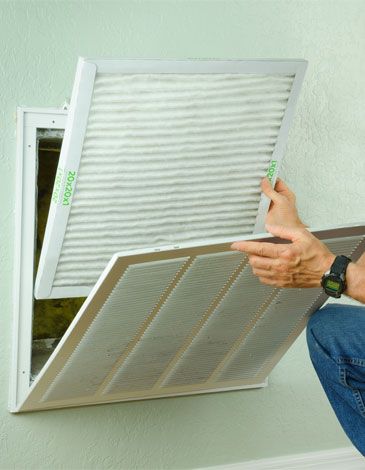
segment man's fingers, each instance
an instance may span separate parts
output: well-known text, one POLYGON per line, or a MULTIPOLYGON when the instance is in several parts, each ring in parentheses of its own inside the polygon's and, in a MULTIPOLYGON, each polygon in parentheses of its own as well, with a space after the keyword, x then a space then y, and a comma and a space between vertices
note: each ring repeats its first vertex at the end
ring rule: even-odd
POLYGON ((268 178, 266 177, 262 179, 261 184, 261 188, 264 194, 273 201, 278 201, 278 199, 280 196, 274 189, 271 184, 268 178))
POLYGON ((246 241, 242 241, 240 242, 236 242, 231 245, 231 249, 241 251, 252 255, 256 255, 261 257, 276 258, 278 257, 281 251, 287 249, 287 246, 278 244, 262 242, 246 241))
POLYGON ((263 257, 254 255, 250 255, 250 257, 249 261, 251 266, 255 268, 264 269, 268 271, 269 271, 273 268, 274 264, 274 262, 273 258, 263 257))
POLYGON ((278 177, 275 186, 275 191, 280 194, 282 194, 289 198, 294 200, 295 199, 295 195, 291 190, 284 182, 284 181, 279 178, 278 177))
POLYGON ((282 196, 284 196, 295 203, 295 194, 291 190, 284 182, 284 181, 278 178, 273 189, 271 183, 267 177, 264 177, 261 182, 261 188, 265 195, 270 198, 274 202, 278 202, 282 196))
POLYGON ((256 276, 265 278, 272 279, 275 277, 274 273, 271 272, 264 269, 253 268, 252 270, 253 272, 256 276))
POLYGON ((268 285, 275 286, 276 288, 277 284, 277 281, 274 279, 273 279, 266 277, 260 276, 259 279, 261 283, 268 285))

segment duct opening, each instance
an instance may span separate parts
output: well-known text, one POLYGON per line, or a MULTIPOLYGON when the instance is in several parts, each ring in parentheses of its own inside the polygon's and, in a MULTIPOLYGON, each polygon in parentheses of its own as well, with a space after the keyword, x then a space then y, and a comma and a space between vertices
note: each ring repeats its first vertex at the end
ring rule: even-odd
MULTIPOLYGON (((60 340, 86 298, 62 298, 58 299, 34 300, 33 307, 32 340, 32 357, 31 382, 36 377, 60 340)), ((63 137, 63 130, 45 129, 37 129, 37 179, 36 210, 36 236, 35 273, 37 271, 52 194, 63 137)))

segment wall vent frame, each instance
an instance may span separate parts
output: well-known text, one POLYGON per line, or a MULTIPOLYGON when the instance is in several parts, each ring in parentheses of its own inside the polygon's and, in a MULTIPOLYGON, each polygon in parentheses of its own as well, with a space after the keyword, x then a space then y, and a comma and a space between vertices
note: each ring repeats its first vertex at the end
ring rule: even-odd
POLYGON ((68 111, 64 109, 17 107, 17 140, 15 174, 16 178, 15 185, 16 196, 15 201, 15 223, 13 281, 12 346, 11 371, 9 385, 9 410, 14 410, 19 402, 25 397, 29 390, 31 370, 32 334, 32 323, 34 292, 35 243, 36 216, 37 170, 38 161, 37 136, 38 129, 47 129, 64 130, 68 111))

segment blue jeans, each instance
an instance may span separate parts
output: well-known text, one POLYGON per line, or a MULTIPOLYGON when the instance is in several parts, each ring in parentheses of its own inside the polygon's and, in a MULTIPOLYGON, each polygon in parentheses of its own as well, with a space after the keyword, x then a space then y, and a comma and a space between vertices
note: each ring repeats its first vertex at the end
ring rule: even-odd
POLYGON ((323 387, 338 419, 347 435, 357 449, 365 456, 365 306, 353 306, 338 304, 330 304, 315 312, 311 317, 307 326, 307 341, 312 362, 323 387))

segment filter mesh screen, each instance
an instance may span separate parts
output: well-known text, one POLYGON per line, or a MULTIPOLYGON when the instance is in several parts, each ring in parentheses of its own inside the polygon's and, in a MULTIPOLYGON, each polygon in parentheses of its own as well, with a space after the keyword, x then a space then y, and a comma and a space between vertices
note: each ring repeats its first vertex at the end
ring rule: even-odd
MULTIPOLYGON (((106 270, 78 316, 77 322, 41 378, 29 400, 28 406, 49 407, 80 403, 91 403, 201 392, 262 384, 268 374, 305 325, 306 318, 327 299, 321 289, 281 289, 261 284, 253 274, 246 256, 241 253, 219 249, 222 244, 126 256, 118 255, 113 265, 106 270), (33 401, 37 395, 38 405, 33 401)), ((324 241, 334 253, 358 257, 365 245, 364 234, 344 237, 330 238, 324 241)))
POLYGON ((240 236, 253 232, 260 199, 259 181, 267 173, 295 75, 213 74, 113 74, 96 73, 93 93, 78 173, 65 235, 54 279, 54 287, 75 286, 92 286, 113 254, 118 251, 224 237, 240 236))

